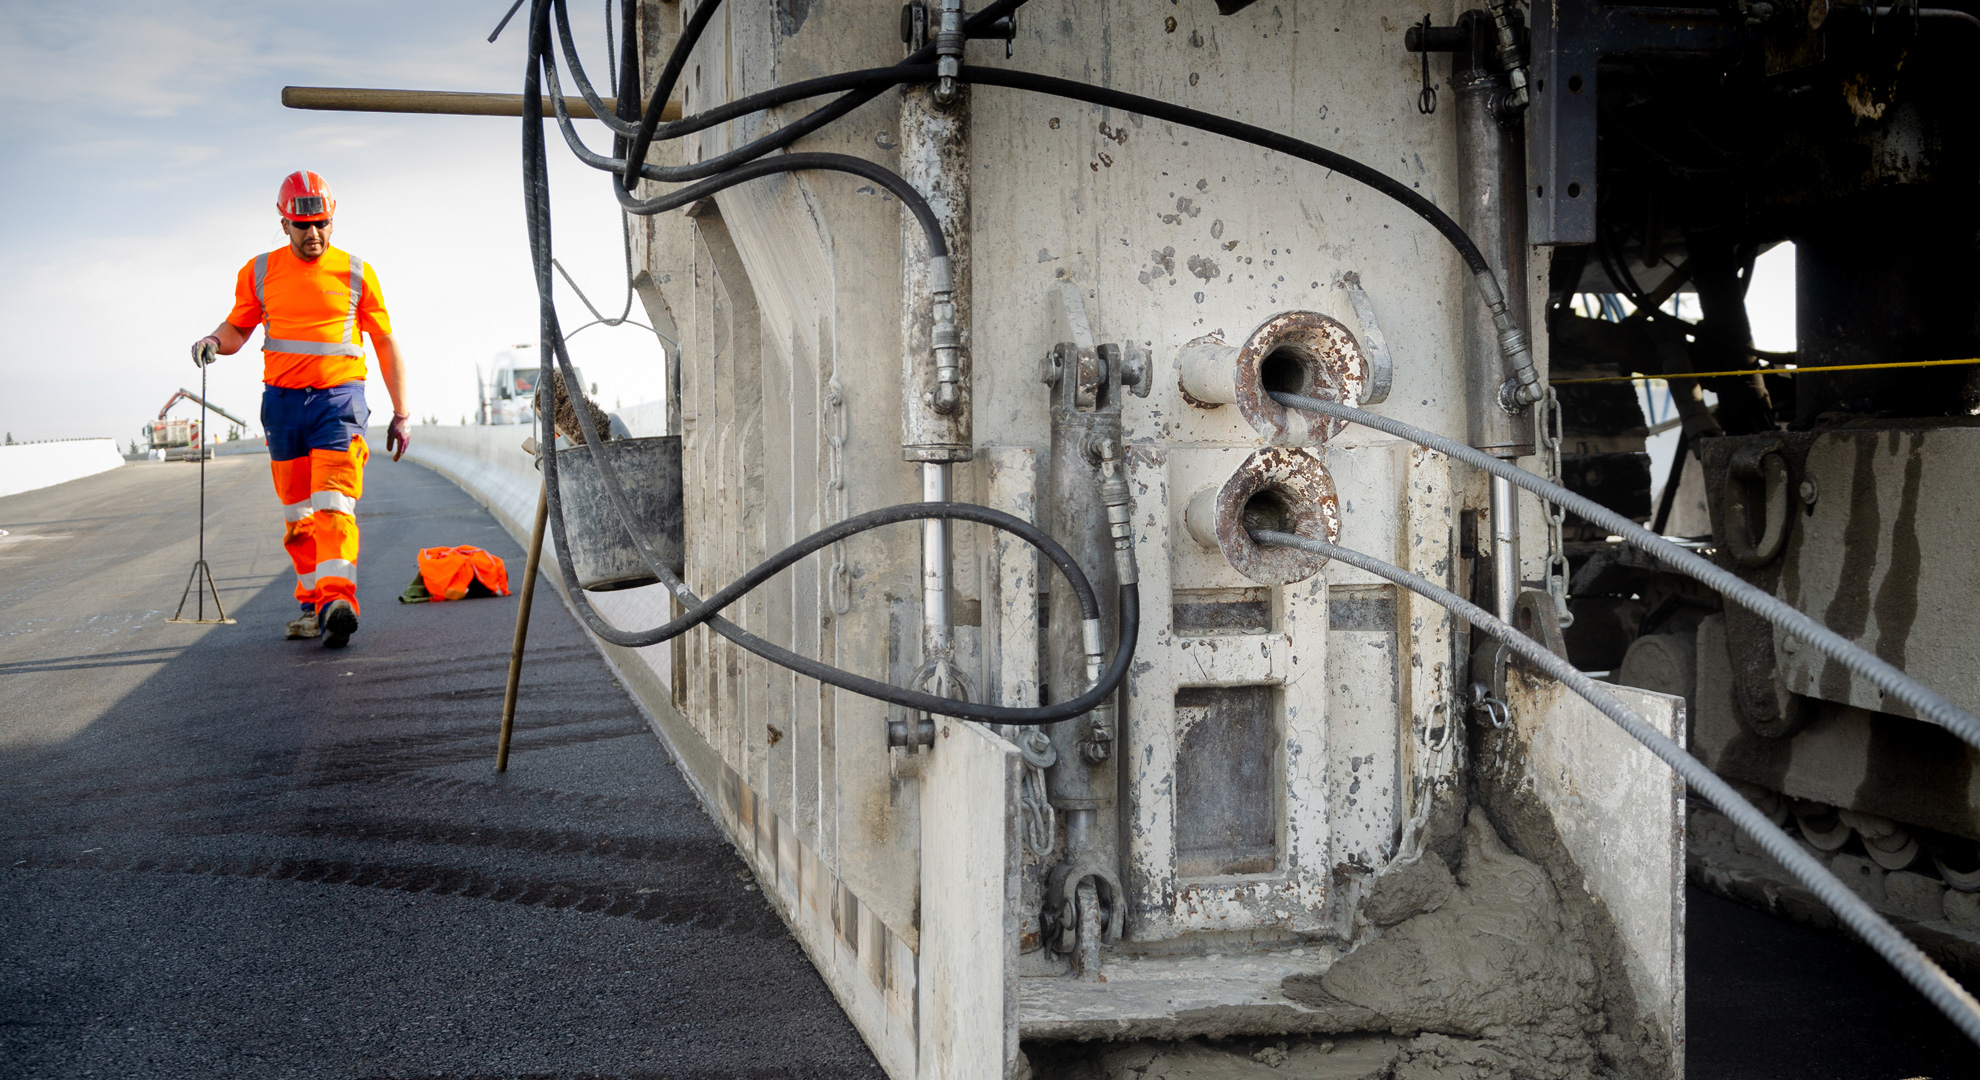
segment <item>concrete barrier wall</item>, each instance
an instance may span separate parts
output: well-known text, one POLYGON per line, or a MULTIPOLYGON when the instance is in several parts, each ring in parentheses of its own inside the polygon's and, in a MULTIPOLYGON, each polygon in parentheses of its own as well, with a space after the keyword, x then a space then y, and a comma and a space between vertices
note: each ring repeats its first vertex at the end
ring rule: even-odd
POLYGON ((34 490, 96 474, 124 465, 124 459, 114 440, 104 438, 64 440, 0 446, 0 496, 34 490))

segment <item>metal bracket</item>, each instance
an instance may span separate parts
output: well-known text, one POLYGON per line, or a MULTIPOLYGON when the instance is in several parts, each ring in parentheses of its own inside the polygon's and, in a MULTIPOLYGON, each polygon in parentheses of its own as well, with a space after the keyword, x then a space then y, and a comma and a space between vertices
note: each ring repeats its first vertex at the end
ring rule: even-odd
POLYGON ((887 744, 889 748, 904 748, 910 750, 934 746, 936 738, 936 724, 927 714, 919 714, 911 720, 891 720, 887 722, 887 744))
POLYGON ((1078 949, 1080 912, 1074 903, 1082 886, 1091 881, 1098 903, 1098 911, 1104 913, 1106 921, 1100 936, 1105 942, 1119 942, 1124 928, 1124 893, 1116 875, 1110 870, 1075 857, 1057 865, 1048 875, 1041 917, 1043 936, 1053 951, 1068 955, 1078 949))
POLYGON ((1532 98, 1527 125, 1529 240, 1534 245, 1586 244, 1595 241, 1598 64, 1608 55, 1697 55, 1737 47, 1741 28, 1726 21, 1715 7, 1666 8, 1643 5, 1611 5, 1590 0, 1533 0, 1529 22, 1532 98))
POLYGON ((1348 271, 1341 275, 1341 284, 1347 290, 1350 302, 1362 330, 1361 342, 1368 361, 1368 376, 1363 388, 1360 404, 1364 407, 1382 403, 1389 396, 1393 383, 1394 365, 1371 301, 1364 289, 1357 271, 1348 271))

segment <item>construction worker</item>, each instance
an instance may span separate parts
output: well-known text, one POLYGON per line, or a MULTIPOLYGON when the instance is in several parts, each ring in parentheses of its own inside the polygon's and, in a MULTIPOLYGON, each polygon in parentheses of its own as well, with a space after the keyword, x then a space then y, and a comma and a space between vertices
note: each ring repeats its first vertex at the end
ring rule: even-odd
POLYGON ((281 181, 277 203, 289 246, 254 257, 238 273, 234 309, 216 329, 192 345, 193 362, 202 366, 242 348, 256 326, 264 324, 264 394, 261 418, 271 458, 274 484, 285 513, 284 545, 297 573, 295 594, 303 613, 286 627, 288 639, 322 638, 325 647, 343 648, 358 625, 359 605, 354 586, 360 539, 354 515, 368 454, 364 433, 369 416, 365 393, 367 366, 359 332, 369 335, 394 409, 385 446, 397 462, 410 442, 404 370, 376 276, 360 258, 330 246, 336 202, 326 182, 316 173, 298 170, 281 181))

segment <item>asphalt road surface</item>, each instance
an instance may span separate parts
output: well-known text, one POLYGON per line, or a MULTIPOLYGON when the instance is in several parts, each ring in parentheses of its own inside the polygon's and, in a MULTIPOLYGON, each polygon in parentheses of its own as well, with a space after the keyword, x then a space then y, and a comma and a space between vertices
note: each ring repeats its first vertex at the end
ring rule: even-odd
MULTIPOLYGON (((0 888, 0 1077, 758 1078, 879 1077, 878 1067, 588 642, 547 585, 537 605, 514 756, 507 776, 491 768, 514 599, 399 606, 417 547, 472 542, 506 558, 519 578, 522 554, 490 517, 450 483, 413 464, 374 460, 361 506, 363 625, 347 651, 281 639, 295 605, 263 456, 210 463, 208 554, 236 626, 167 625, 195 556, 196 466, 147 463, 0 501, 0 888)), ((1688 903, 1689 1080, 1944 1080, 1980 1076, 1980 1055, 1863 947, 1781 922, 1693 890, 1688 903)))
POLYGON ((401 606, 418 547, 475 543, 505 558, 520 579, 522 552, 482 509, 449 482, 416 465, 373 458, 362 503, 361 628, 345 651, 282 637, 295 608, 265 456, 209 462, 207 556, 235 626, 167 625, 196 556, 196 465, 151 462, 0 501, 0 796, 0 1077, 879 1078, 878 1066, 620 687, 547 585, 538 594, 511 769, 498 776, 492 762, 515 598, 401 606))

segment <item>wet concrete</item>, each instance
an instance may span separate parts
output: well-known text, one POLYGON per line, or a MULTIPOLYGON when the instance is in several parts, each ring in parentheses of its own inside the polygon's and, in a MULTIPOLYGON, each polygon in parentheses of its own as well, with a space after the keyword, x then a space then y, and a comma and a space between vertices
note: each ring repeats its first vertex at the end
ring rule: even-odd
POLYGON ((419 546, 472 543, 504 556, 519 579, 522 552, 456 487, 418 466, 374 459, 360 510, 362 626, 346 651, 281 637, 294 608, 265 457, 210 462, 207 555, 238 626, 166 625, 195 556, 196 465, 148 462, 0 502, 0 798, 0 1075, 11 1077, 880 1077, 876 1064, 624 693, 548 586, 539 593, 514 754, 506 776, 491 767, 515 598, 400 606, 419 546))

